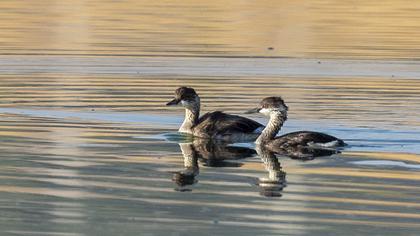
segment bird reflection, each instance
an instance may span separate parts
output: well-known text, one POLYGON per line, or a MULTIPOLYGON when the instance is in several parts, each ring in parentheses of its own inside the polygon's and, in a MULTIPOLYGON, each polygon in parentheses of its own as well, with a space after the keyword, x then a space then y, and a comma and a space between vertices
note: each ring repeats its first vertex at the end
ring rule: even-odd
POLYGON ((334 154, 340 153, 340 151, 335 149, 322 148, 307 146, 299 145, 295 145, 297 146, 291 146, 271 147, 267 147, 271 153, 272 152, 273 152, 282 156, 286 156, 291 158, 292 159, 306 161, 315 159, 317 157, 326 156, 330 156, 334 154))
POLYGON ((278 197, 282 196, 281 192, 286 185, 286 173, 282 169, 281 165, 276 156, 275 153, 269 150, 262 145, 257 145, 256 150, 263 163, 265 168, 269 175, 265 178, 259 178, 258 185, 260 188, 260 195, 268 197, 278 197))
POLYGON ((197 182, 196 177, 199 173, 199 161, 203 166, 214 167, 241 167, 243 163, 233 162, 231 161, 234 160, 250 157, 255 155, 256 151, 250 148, 234 146, 229 146, 229 143, 204 139, 195 139, 189 143, 179 143, 180 148, 184 159, 184 169, 180 171, 176 171, 173 175, 172 180, 176 183, 177 187, 175 190, 180 191, 191 191, 191 186, 197 182))
POLYGON ((235 160, 251 157, 258 154, 267 172, 267 177, 258 178, 258 184, 260 195, 267 197, 278 197, 282 196, 281 192, 286 185, 286 173, 282 168, 277 156, 286 156, 295 159, 307 161, 320 156, 326 156, 335 154, 338 150, 323 149, 306 146, 299 146, 273 149, 262 145, 257 145, 255 150, 250 148, 244 147, 232 146, 228 143, 203 139, 195 139, 187 143, 178 143, 184 159, 184 168, 173 173, 172 180, 176 185, 175 190, 183 192, 188 191, 192 191, 192 186, 198 182, 196 178, 199 174, 199 165, 210 167, 239 167, 244 164, 235 160))
POLYGON ((196 151, 195 151, 192 143, 179 143, 180 148, 183 156, 184 158, 184 169, 180 171, 175 172, 172 178, 172 180, 176 183, 178 187, 174 190, 181 191, 191 191, 191 189, 187 188, 188 186, 192 185, 198 181, 194 178, 199 174, 198 160, 198 156, 196 151))

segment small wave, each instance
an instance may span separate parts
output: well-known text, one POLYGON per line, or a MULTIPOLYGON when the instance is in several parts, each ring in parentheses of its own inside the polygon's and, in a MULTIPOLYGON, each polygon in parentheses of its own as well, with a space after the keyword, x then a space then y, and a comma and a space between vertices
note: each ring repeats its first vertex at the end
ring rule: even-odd
POLYGON ((115 112, 109 112, 87 111, 83 112, 63 110, 32 109, 14 108, 0 108, 0 113, 4 113, 22 115, 34 117, 40 117, 60 119, 77 119, 93 121, 111 122, 122 123, 151 123, 163 125, 171 125, 179 123, 179 119, 175 117, 171 117, 148 114, 131 113, 115 112))
POLYGON ((404 162, 398 161, 380 160, 370 160, 366 161, 355 161, 350 163, 358 165, 378 166, 382 166, 399 167, 407 168, 412 169, 420 169, 420 165, 418 164, 408 164, 404 162))

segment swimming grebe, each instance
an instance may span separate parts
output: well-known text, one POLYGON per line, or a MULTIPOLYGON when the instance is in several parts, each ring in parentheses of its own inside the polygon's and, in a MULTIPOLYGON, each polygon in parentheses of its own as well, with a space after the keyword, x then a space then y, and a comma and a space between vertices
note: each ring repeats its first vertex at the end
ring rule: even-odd
POLYGON ((199 117, 200 109, 200 98, 193 88, 185 87, 181 87, 175 90, 175 98, 167 104, 168 106, 181 104, 185 109, 185 117, 184 121, 179 129, 179 132, 188 133, 198 137, 214 139, 219 139, 229 141, 238 141, 255 140, 260 134, 264 127, 262 124, 247 118, 235 115, 231 115, 218 111, 207 113, 201 117, 199 117))
POLYGON ((342 140, 330 135, 322 133, 310 131, 300 131, 294 132, 277 137, 275 137, 287 119, 287 114, 288 108, 281 97, 267 97, 262 100, 259 107, 248 111, 247 113, 261 113, 270 118, 266 127, 256 141, 256 145, 262 145, 272 151, 279 153, 293 153, 295 149, 299 152, 306 151, 306 157, 312 156, 329 155, 336 153, 335 149, 334 151, 323 153, 323 149, 328 152, 328 148, 334 148, 346 145, 342 140))

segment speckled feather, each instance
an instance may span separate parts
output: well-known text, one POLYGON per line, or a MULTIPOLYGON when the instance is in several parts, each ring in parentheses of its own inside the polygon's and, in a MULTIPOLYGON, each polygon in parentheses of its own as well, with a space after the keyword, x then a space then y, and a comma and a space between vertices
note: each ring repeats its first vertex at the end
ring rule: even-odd
POLYGON ((199 118, 197 125, 192 128, 199 136, 206 137, 215 137, 227 135, 232 135, 240 133, 245 134, 250 134, 255 135, 254 131, 264 126, 257 122, 247 118, 239 116, 227 114, 220 111, 214 111, 216 112, 207 113, 199 118))
POLYGON ((297 131, 280 136, 269 142, 269 147, 291 147, 295 146, 302 145, 308 146, 311 143, 327 143, 331 142, 336 141, 338 146, 343 146, 344 142, 341 140, 336 138, 336 137, 326 134, 317 132, 309 131, 297 131))

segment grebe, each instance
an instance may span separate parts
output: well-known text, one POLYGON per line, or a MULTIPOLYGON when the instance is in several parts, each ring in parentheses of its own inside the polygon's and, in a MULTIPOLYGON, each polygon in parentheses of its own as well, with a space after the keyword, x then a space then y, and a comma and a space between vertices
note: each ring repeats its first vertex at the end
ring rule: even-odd
POLYGON ((200 98, 193 88, 185 87, 181 87, 175 90, 175 98, 166 104, 168 106, 181 104, 185 109, 185 117, 184 121, 179 129, 179 132, 188 133, 201 138, 218 139, 228 141, 251 141, 256 139, 260 134, 264 127, 262 124, 247 118, 235 115, 226 114, 220 111, 210 112, 200 117, 199 118, 200 108, 200 98))
POLYGON ((246 112, 247 113, 261 113, 270 118, 266 127, 256 141, 256 145, 262 145, 270 150, 280 154, 285 153, 293 154, 294 152, 303 153, 305 154, 305 158, 309 158, 312 156, 331 155, 338 152, 337 151, 329 148, 334 148, 346 145, 342 140, 330 135, 322 133, 310 131, 299 131, 290 133, 277 137, 275 137, 281 128, 283 124, 287 119, 287 114, 288 108, 281 97, 267 97, 260 102, 260 106, 246 112))

